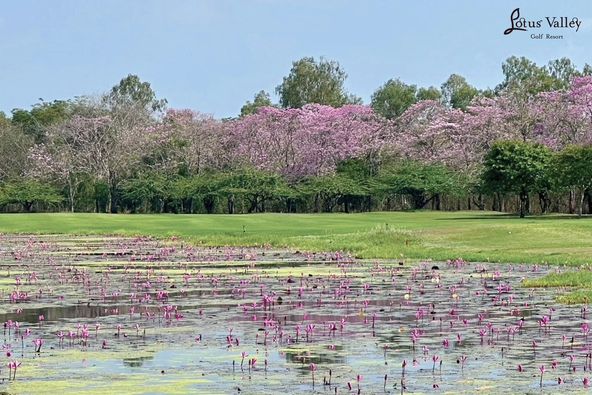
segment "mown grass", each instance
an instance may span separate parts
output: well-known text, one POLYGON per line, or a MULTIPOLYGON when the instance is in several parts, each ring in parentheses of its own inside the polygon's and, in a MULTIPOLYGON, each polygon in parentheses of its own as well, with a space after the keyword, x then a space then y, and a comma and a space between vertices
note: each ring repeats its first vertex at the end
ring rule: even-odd
POLYGON ((492 212, 451 212, 420 211, 416 212, 382 212, 355 214, 276 214, 236 215, 122 215, 70 213, 46 214, 0 214, 0 232, 9 233, 108 234, 133 235, 149 235, 157 237, 179 236, 196 244, 253 246, 266 245, 312 251, 343 250, 362 258, 423 259, 443 260, 459 257, 472 261, 543 263, 576 265, 589 263, 592 259, 592 218, 558 215, 532 217, 524 219, 492 212))

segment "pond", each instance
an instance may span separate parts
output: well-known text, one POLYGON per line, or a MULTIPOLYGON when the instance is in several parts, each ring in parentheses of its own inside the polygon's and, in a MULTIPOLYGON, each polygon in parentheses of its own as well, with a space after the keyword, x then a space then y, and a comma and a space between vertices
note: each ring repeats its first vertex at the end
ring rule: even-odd
POLYGON ((356 394, 448 392, 461 393, 492 393, 587 392, 592 360, 588 310, 584 307, 555 305, 553 290, 521 288, 520 280, 544 275, 555 268, 520 265, 473 264, 459 259, 447 262, 361 261, 342 253, 308 253, 261 248, 198 248, 173 239, 49 235, 45 236, 5 235, 0 236, 0 320, 3 324, 3 346, 0 369, 0 391, 11 393, 144 393, 273 394, 282 393, 356 394))

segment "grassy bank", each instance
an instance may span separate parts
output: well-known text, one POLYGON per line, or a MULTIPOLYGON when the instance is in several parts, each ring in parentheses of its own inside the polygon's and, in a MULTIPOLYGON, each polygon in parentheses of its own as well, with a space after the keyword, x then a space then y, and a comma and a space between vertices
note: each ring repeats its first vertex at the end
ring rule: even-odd
POLYGON ((547 216, 522 219, 491 212, 444 212, 423 211, 419 212, 391 212, 352 214, 268 214, 246 215, 121 215, 95 214, 0 214, 0 233, 50 233, 148 235, 160 237, 176 235, 200 244, 213 245, 257 245, 266 244, 303 250, 345 250, 363 258, 404 258, 441 260, 458 257, 473 261, 515 262, 569 264, 583 264, 592 261, 592 218, 578 218, 574 216, 547 216))

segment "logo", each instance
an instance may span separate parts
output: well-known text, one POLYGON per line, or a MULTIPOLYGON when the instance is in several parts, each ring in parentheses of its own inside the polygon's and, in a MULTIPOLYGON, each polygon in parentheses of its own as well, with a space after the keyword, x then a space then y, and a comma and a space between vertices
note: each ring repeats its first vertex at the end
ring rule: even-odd
MULTIPOLYGON (((556 29, 571 29, 578 32, 583 22, 578 17, 556 16, 547 16, 541 19, 528 19, 520 16, 520 8, 515 8, 510 15, 510 27, 504 30, 504 35, 508 35, 516 31, 526 31, 545 28, 553 29, 554 34, 556 29)), ((546 34, 546 39, 563 39, 563 35, 550 34, 546 34)), ((536 39, 543 38, 543 33, 531 34, 531 38, 536 39)))
POLYGON ((520 19, 520 10, 521 9, 517 8, 516 9, 512 11, 510 18, 511 22, 511 27, 507 29, 504 31, 504 35, 508 35, 510 34, 515 30, 523 31, 527 31, 526 27, 521 27, 526 24, 526 20, 524 18, 520 19))

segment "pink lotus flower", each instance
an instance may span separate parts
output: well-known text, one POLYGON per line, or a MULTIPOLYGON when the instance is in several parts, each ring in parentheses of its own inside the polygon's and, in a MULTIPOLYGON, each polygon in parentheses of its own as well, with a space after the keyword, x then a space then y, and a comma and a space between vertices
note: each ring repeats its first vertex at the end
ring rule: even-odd
POLYGON ((39 353, 42 346, 44 342, 43 339, 39 338, 33 340, 33 344, 35 345, 35 352, 39 353))

